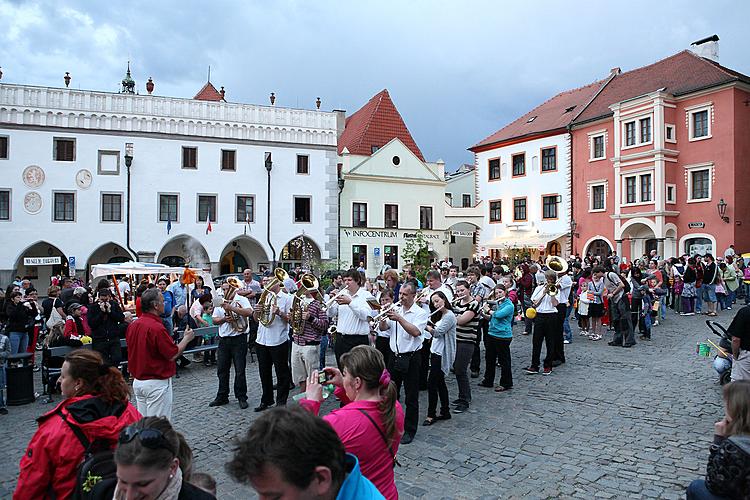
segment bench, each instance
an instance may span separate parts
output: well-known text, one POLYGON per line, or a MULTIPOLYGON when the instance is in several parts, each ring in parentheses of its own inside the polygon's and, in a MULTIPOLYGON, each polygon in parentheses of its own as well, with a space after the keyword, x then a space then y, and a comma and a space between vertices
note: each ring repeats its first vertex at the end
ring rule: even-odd
MULTIPOLYGON (((44 347, 42 351, 42 361, 40 370, 42 385, 44 390, 43 395, 48 396, 43 402, 48 403, 53 401, 51 392, 50 379, 52 375, 59 375, 61 372, 61 368, 50 368, 48 365, 49 360, 55 358, 63 358, 70 352, 79 349, 92 349, 92 344, 88 343, 80 347, 63 346, 57 347, 44 347)), ((206 327, 193 329, 196 338, 208 336, 214 337, 218 335, 219 326, 206 327)), ((213 344, 209 345, 203 345, 185 350, 182 355, 201 353, 218 349, 218 344, 213 344)), ((118 366, 121 370, 126 367, 128 363, 127 359, 123 359, 118 366)), ((127 344, 126 339, 120 339, 121 348, 127 348, 127 344)))

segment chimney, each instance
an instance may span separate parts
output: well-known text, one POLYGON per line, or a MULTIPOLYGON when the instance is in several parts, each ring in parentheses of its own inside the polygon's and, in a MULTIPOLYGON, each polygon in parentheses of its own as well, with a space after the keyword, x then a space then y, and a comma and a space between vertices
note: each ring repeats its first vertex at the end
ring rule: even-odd
POLYGON ((225 102, 226 102, 225 97, 225 90, 223 86, 221 86, 221 88, 219 92, 221 96, 221 99, 225 102))
POLYGON ((621 74, 621 68, 619 67, 615 67, 610 70, 610 75, 617 75, 621 74))
POLYGON ((719 44, 718 46, 719 38, 715 33, 714 35, 696 41, 691 44, 690 49, 693 52, 697 55, 715 62, 719 62, 719 44))

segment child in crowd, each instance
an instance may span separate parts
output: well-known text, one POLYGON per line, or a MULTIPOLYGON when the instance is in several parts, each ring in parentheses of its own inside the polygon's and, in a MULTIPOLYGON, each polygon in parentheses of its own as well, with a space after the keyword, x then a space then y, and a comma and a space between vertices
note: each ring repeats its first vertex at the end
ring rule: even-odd
MULTIPOLYGON (((214 326, 212 316, 214 308, 213 303, 209 302, 204 305, 201 318, 206 324, 202 326, 214 326)), ((204 361, 203 359, 204 366, 216 365, 216 350, 212 350, 204 352, 204 361)), ((203 341, 204 345, 213 345, 216 341, 216 335, 204 335, 204 339, 203 341)))

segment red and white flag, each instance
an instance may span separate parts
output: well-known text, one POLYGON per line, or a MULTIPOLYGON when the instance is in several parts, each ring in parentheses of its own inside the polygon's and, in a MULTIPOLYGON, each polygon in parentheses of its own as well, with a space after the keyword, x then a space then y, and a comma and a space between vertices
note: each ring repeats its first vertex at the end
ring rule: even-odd
POLYGON ((208 235, 212 230, 212 226, 211 224, 210 213, 207 218, 207 222, 206 235, 208 235))

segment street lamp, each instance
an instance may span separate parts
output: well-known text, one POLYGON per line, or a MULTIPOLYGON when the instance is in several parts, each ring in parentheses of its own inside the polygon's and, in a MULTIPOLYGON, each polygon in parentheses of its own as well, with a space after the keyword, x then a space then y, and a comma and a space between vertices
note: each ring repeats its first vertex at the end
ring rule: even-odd
POLYGON ((130 168, 132 164, 133 158, 133 143, 126 143, 125 146, 125 156, 124 156, 126 167, 130 168))
POLYGON ((577 223, 573 218, 570 223, 571 232, 573 236, 578 237, 579 237, 579 233, 576 232, 577 224, 577 223))
POLYGON ((725 223, 729 223, 730 221, 729 217, 725 215, 726 213, 727 208, 727 204, 722 197, 717 205, 718 212, 720 217, 725 223))

